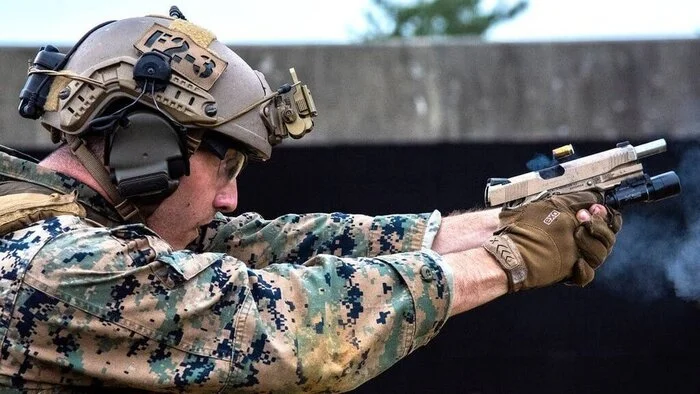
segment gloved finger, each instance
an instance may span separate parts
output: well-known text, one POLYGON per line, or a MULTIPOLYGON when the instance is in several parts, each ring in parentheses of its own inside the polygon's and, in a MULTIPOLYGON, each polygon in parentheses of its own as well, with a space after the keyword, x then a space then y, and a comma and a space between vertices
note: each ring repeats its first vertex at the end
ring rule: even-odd
POLYGON ((608 213, 607 220, 609 228, 615 233, 618 233, 622 226, 623 220, 620 212, 612 208, 607 207, 608 213))
POLYGON ((580 227, 584 228, 589 236, 599 240, 609 252, 616 240, 615 232, 610 228, 609 224, 605 219, 595 215, 593 215, 588 221, 581 223, 580 227))
POLYGON ((600 204, 594 204, 589 208, 589 212, 593 215, 599 216, 603 218, 607 218, 608 214, 608 210, 607 209, 604 205, 600 204))
POLYGON ((589 208, 589 212, 593 215, 599 216, 603 218, 607 221, 609 227, 615 233, 619 232, 622 225, 622 218, 620 212, 612 208, 610 208, 600 204, 594 204, 589 208))
POLYGON ((581 223, 586 222, 591 220, 592 215, 590 211, 586 209, 581 209, 576 212, 576 217, 579 221, 581 223))
POLYGON ((602 264, 609 253, 609 249, 601 242, 597 239, 589 235, 583 226, 580 226, 575 232, 574 237, 575 237, 579 255, 594 269, 598 268, 602 264))
POLYGON ((584 248, 580 248, 579 252, 581 256, 588 264, 592 269, 597 269, 605 260, 608 254, 599 242, 594 241, 587 244, 584 248))
POLYGON ((594 278, 595 274, 594 269, 582 258, 577 260, 577 261, 572 268, 572 273, 569 279, 568 283, 574 285, 583 287, 590 283, 594 278))

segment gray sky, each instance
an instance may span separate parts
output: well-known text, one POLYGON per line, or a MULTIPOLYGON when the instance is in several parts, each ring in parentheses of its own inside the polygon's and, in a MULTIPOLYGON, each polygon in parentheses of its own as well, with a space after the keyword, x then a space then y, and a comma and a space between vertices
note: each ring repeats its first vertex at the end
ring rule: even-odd
MULTIPOLYGON (((209 29, 226 43, 261 44, 352 43, 366 28, 365 13, 372 0, 248 0, 210 1, 200 0, 127 0, 111 1, 79 0, 45 0, 34 1, 0 0, 0 12, 4 19, 0 35, 0 45, 13 45, 72 44, 94 25, 107 20, 150 14, 166 14, 171 4, 177 4, 189 20, 209 29)), ((492 28, 486 38, 493 41, 524 41, 677 38, 700 37, 700 0, 530 0, 530 7, 517 18, 492 28)), ((488 7, 499 0, 484 0, 488 7)))

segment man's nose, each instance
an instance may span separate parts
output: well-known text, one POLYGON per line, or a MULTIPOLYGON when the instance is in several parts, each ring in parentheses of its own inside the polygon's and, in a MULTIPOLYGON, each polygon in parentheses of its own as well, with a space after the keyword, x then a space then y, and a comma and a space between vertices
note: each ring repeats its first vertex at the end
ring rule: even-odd
POLYGON ((228 182, 218 190, 214 200, 214 205, 215 209, 223 213, 228 213, 232 212, 236 209, 238 200, 237 189, 237 182, 235 178, 228 182))

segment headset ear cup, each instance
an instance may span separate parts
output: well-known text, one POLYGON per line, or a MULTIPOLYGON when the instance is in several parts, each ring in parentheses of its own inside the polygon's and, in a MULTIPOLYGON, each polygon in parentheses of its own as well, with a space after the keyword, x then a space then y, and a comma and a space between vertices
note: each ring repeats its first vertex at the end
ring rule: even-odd
POLYGON ((147 111, 135 111, 124 116, 123 120, 115 129, 111 143, 108 149, 110 153, 106 156, 112 179, 121 195, 126 198, 145 197, 157 199, 166 197, 176 190, 179 178, 189 173, 189 166, 188 157, 182 143, 180 135, 173 125, 162 116, 147 111))

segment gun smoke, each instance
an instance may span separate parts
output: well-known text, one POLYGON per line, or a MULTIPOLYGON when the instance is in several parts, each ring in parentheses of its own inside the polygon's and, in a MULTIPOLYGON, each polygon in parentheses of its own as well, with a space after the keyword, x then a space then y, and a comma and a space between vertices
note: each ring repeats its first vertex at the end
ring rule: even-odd
MULTIPOLYGON (((651 301, 674 296, 690 301, 700 301, 700 231, 700 174, 697 170, 697 164, 700 160, 700 148, 694 147, 685 152, 676 171, 682 181, 682 191, 680 195, 664 201, 648 204, 639 204, 625 208, 622 212, 624 223, 612 253, 607 262, 598 270, 596 283, 621 296, 632 297, 638 300, 651 301)), ((538 154, 526 164, 529 171, 538 171, 558 164, 556 160, 543 154, 538 154)))
POLYGON ((526 163, 526 167, 531 171, 538 171, 558 164, 558 161, 555 159, 546 155, 538 153, 530 160, 526 163))
POLYGON ((700 210, 697 203, 700 196, 700 175, 697 171, 697 164, 700 159, 700 149, 693 148, 684 153, 677 171, 682 183, 682 191, 680 195, 657 203, 627 207, 623 212, 624 223, 613 252, 606 263, 598 271, 599 281, 611 290, 622 295, 630 295, 642 300, 651 301, 674 295, 688 301, 700 301, 700 268, 697 251, 700 247, 700 210))

